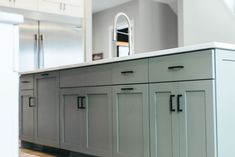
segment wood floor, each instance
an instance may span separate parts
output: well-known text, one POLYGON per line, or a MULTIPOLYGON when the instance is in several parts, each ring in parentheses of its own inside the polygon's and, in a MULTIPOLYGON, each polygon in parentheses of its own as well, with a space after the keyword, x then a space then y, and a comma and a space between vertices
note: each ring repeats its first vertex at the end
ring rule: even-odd
POLYGON ((52 155, 39 152, 27 149, 20 149, 19 153, 20 151, 19 157, 57 157, 52 155))

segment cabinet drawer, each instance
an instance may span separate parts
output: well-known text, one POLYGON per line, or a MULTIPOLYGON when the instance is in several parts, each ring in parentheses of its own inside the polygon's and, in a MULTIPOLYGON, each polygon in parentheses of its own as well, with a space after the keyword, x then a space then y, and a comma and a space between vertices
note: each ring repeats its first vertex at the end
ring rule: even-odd
POLYGON ((121 84, 140 83, 144 83, 148 82, 148 59, 141 59, 143 60, 139 60, 124 62, 114 63, 112 66, 112 83, 115 84, 121 84))
POLYGON ((154 58, 150 58, 149 63, 149 78, 150 82, 160 82, 171 81, 188 80, 207 79, 214 78, 214 74, 213 70, 214 66, 214 51, 212 50, 204 50, 206 51, 202 51, 191 53, 179 54, 154 58))
POLYGON ((20 79, 20 89, 22 90, 26 90, 33 89, 33 75, 24 75, 26 76, 21 76, 20 79))
POLYGON ((108 63, 107 65, 103 65, 87 67, 75 69, 61 71, 60 76, 60 87, 70 87, 89 86, 108 85, 112 84, 111 83, 111 67, 108 63))

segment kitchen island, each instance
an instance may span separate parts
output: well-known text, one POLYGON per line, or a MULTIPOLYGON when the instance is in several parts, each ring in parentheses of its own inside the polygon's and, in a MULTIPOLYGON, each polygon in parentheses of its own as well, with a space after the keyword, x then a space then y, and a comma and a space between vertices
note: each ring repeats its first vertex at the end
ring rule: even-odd
POLYGON ((32 71, 20 72, 20 140, 38 144, 101 157, 169 157, 173 156, 186 157, 218 157, 231 156, 235 153, 231 139, 235 138, 235 126, 231 120, 234 116, 233 111, 235 110, 233 94, 235 90, 235 75, 233 71, 235 67, 235 45, 221 43, 209 43, 198 45, 133 55, 128 57, 109 59, 88 63, 32 71))

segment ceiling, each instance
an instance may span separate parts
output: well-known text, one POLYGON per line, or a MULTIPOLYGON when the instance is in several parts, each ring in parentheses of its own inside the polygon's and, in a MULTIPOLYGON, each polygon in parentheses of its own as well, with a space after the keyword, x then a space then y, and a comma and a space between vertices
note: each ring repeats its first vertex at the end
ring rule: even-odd
POLYGON ((131 0, 92 0, 93 6, 93 13, 94 13, 110 8, 126 3, 130 1, 133 1, 131 0))

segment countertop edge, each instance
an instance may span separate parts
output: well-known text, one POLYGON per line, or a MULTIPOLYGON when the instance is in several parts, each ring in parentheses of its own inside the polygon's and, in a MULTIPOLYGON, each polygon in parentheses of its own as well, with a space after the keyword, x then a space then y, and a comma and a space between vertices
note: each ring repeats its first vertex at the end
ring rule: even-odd
POLYGON ((104 64, 113 63, 117 62, 133 60, 145 58, 162 56, 165 55, 170 55, 180 53, 184 53, 193 51, 197 51, 207 49, 222 49, 235 50, 235 44, 231 44, 218 42, 209 42, 211 43, 207 43, 201 44, 188 46, 176 48, 168 49, 164 50, 154 51, 143 53, 141 53, 126 57, 115 58, 109 59, 105 59, 91 62, 76 64, 51 68, 37 70, 29 71, 18 71, 19 74, 22 75, 32 74, 53 71, 70 69, 84 67, 97 65, 104 64))

